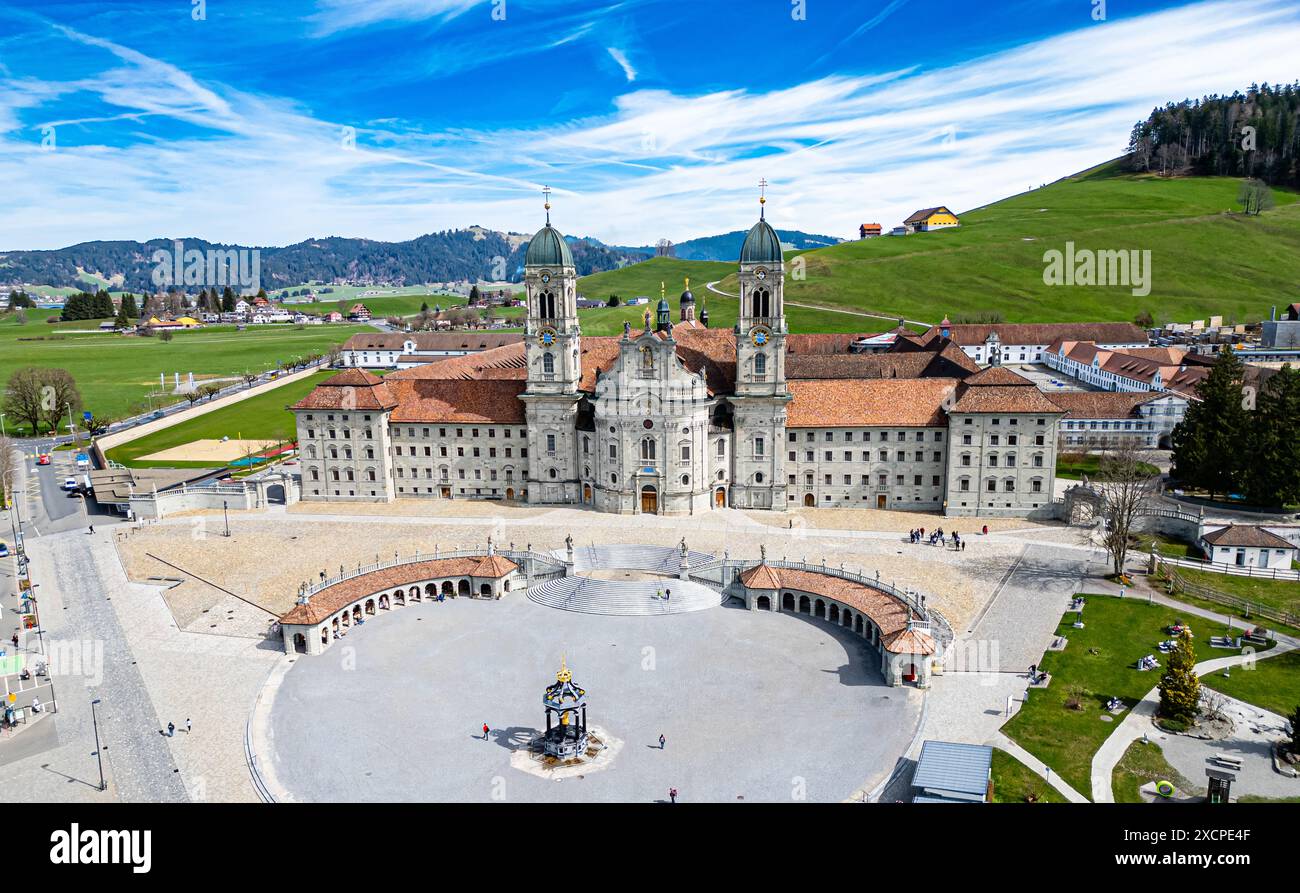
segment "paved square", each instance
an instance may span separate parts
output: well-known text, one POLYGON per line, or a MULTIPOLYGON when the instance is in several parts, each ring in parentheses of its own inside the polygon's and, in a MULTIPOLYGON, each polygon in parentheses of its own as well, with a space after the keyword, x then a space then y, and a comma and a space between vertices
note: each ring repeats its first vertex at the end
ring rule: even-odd
POLYGON ((860 639, 819 620, 726 607, 679 615, 614 618, 550 609, 516 596, 497 602, 460 600, 416 605, 374 618, 318 657, 299 656, 275 693, 266 727, 254 723, 254 744, 280 792, 300 801, 656 801, 677 786, 682 801, 839 801, 884 779, 908 746, 920 720, 922 691, 883 686, 876 653, 860 639), (562 653, 589 699, 589 721, 625 743, 610 768, 557 783, 510 768, 511 753, 544 725, 541 692, 555 677, 562 653), (484 722, 495 729, 487 742, 475 737, 484 722), (666 735, 667 748, 658 750, 658 735, 666 735))

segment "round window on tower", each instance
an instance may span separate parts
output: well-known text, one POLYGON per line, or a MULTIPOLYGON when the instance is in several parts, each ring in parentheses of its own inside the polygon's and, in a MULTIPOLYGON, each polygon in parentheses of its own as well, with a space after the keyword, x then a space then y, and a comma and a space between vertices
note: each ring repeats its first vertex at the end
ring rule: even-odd
POLYGON ((653 421, 650 419, 645 419, 643 422, 643 427, 646 429, 652 429, 654 425, 653 421))

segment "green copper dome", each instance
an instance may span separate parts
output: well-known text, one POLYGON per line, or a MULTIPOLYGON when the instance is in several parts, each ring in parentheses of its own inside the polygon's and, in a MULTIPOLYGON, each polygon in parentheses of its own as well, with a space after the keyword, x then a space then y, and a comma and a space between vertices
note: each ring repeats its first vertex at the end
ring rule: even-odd
POLYGON ((740 264, 778 264, 782 262, 782 253, 779 238, 774 229, 761 218, 748 233, 742 247, 740 264))
POLYGON ((574 263, 571 251, 563 236, 549 224, 537 232, 529 243, 525 259, 525 266, 573 267, 574 263))

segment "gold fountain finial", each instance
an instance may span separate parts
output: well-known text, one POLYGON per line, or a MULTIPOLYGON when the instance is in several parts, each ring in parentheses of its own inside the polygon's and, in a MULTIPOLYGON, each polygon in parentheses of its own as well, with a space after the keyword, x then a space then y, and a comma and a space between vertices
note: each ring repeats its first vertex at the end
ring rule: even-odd
POLYGON ((561 667, 556 676, 558 682, 565 683, 571 682, 572 675, 567 666, 566 657, 562 655, 561 667))
POLYGON ((688 292, 690 288, 689 282, 690 284, 690 280, 689 277, 685 277, 685 288, 688 292))
POLYGON ((661 280, 661 300, 666 298, 666 291, 665 282, 661 280))

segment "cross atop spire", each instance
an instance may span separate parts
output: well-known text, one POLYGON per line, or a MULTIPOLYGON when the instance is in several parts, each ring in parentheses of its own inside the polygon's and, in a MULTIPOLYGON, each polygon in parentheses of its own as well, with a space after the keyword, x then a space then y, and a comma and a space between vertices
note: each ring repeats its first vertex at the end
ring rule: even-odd
POLYGON ((544 196, 544 207, 546 211, 546 222, 549 227, 550 224, 549 210, 551 209, 550 196, 552 191, 549 185, 544 185, 542 192, 544 196))
POLYGON ((761 178, 759 183, 760 187, 760 219, 764 218, 765 195, 765 191, 769 184, 766 178, 761 178))

